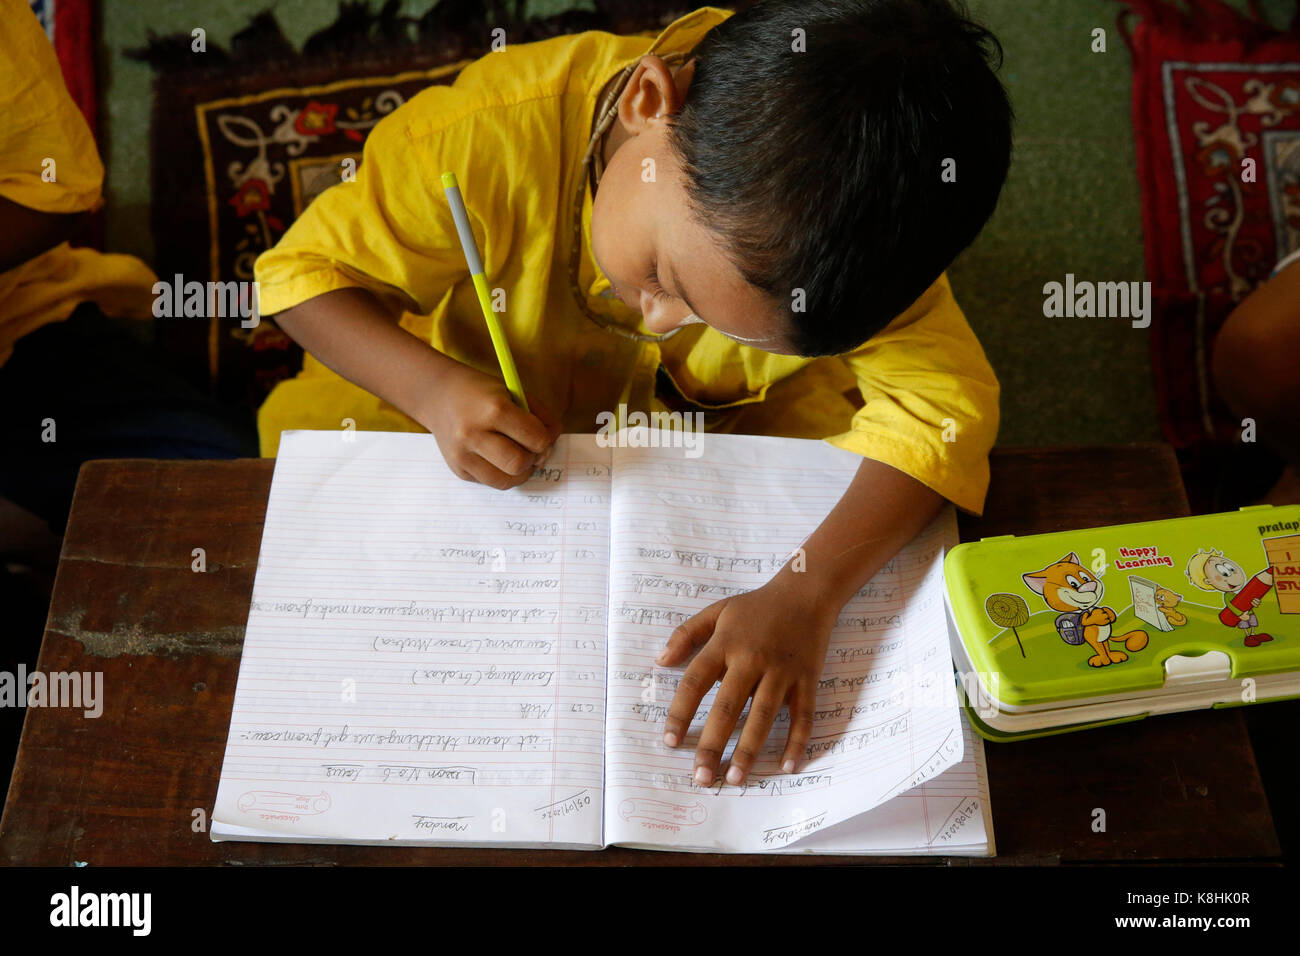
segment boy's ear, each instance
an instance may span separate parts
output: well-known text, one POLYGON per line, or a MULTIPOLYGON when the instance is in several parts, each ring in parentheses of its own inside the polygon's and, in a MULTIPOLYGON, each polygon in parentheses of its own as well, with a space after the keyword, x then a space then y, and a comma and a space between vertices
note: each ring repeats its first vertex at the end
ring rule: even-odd
POLYGON ((629 79, 619 102, 618 118, 631 133, 645 132, 652 120, 659 119, 680 109, 694 71, 694 60, 680 67, 675 74, 660 56, 648 53, 642 57, 629 79))
POLYGON ((675 73, 675 83, 680 97, 684 100, 686 93, 689 88, 693 78, 696 62, 696 58, 692 58, 677 69, 675 73))

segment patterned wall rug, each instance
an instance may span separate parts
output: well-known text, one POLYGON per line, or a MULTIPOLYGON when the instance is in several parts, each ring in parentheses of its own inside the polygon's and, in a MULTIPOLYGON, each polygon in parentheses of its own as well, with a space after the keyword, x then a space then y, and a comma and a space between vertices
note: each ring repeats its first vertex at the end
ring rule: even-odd
POLYGON ((1213 388, 1209 363, 1214 336, 1237 304, 1265 279, 1279 259, 1300 246, 1300 0, 1290 29, 1270 27, 1253 1, 1242 14, 1217 0, 1190 0, 1186 7, 1173 0, 1120 0, 1140 20, 1126 36, 1134 57, 1133 118, 1142 195, 1146 266, 1155 299, 1150 351, 1163 431, 1193 472, 1198 457, 1249 455, 1241 445, 1242 424, 1231 415, 1213 388))

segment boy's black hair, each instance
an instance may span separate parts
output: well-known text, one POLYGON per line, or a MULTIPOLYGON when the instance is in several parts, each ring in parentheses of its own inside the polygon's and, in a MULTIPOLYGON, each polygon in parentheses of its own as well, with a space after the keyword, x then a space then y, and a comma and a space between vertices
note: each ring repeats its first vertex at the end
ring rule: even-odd
POLYGON ((729 257, 746 281, 773 298, 787 322, 790 343, 804 356, 838 355, 862 344, 913 303, 974 239, 993 212, 1010 163, 1012 108, 989 62, 995 50, 999 67, 1003 50, 995 37, 947 0, 763 0, 712 28, 694 49, 695 70, 682 107, 670 123, 667 140, 684 168, 686 190, 694 217, 725 240, 729 257), (955 183, 941 179, 946 159, 955 160, 955 183), (793 51, 798 29, 803 31, 806 52, 793 51), (795 289, 803 289, 803 311, 796 311, 795 289))

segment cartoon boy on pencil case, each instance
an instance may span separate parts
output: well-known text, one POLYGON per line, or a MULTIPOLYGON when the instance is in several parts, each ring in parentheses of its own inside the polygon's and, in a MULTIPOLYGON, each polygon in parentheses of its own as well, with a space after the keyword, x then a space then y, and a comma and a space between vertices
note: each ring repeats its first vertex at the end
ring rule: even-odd
POLYGON ((503 490, 525 482, 561 432, 593 432, 600 413, 615 409, 704 411, 711 431, 822 439, 863 457, 858 473, 838 505, 804 543, 804 571, 783 568, 765 586, 713 604, 673 632, 659 663, 687 666, 665 724, 666 743, 679 745, 705 693, 722 681, 696 750, 696 780, 708 785, 746 702, 753 702, 725 779, 743 782, 784 703, 792 715, 782 769, 798 770, 813 730, 813 707, 833 622, 848 598, 929 522, 945 499, 975 514, 983 508, 998 417, 998 383, 950 288, 944 270, 980 231, 995 207, 1009 165, 1012 112, 990 62, 1001 53, 996 40, 948 0, 765 0, 739 13, 704 7, 676 21, 654 39, 593 31, 503 48, 465 67, 452 86, 431 86, 375 125, 355 179, 324 191, 255 266, 262 306, 309 352, 301 375, 278 386, 258 413, 263 455, 274 455, 283 428, 337 428, 348 417, 361 429, 430 431, 455 474, 503 490), (440 180, 444 170, 455 172, 531 413, 514 404, 506 390, 440 180))
POLYGON ((1244 569, 1217 549, 1202 549, 1190 557, 1185 573, 1194 585, 1203 590, 1221 592, 1225 606, 1219 617, 1223 624, 1244 631, 1243 641, 1246 647, 1255 647, 1274 640, 1270 634, 1260 632, 1255 608, 1259 607, 1261 600, 1273 586, 1271 567, 1267 567, 1248 579, 1244 569))

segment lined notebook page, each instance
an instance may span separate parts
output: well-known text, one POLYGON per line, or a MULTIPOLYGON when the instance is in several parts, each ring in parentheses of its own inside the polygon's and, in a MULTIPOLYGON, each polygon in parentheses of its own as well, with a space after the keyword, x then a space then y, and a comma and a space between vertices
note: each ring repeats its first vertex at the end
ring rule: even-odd
POLYGON ((960 720, 965 751, 961 761, 920 786, 899 795, 872 810, 849 819, 774 852, 792 854, 801 853, 904 856, 919 855, 964 856, 993 856, 995 851, 983 740, 971 730, 968 720, 960 720))
MULTIPOLYGON (((720 782, 703 789, 693 783, 693 753, 718 688, 707 694, 684 742, 673 750, 661 743, 666 713, 685 667, 663 668, 653 663, 674 627, 724 596, 755 589, 769 580, 840 499, 860 465, 860 457, 817 441, 712 434, 702 436, 703 457, 687 459, 682 448, 615 447, 611 534, 609 681, 607 705, 606 840, 611 843, 747 852, 780 851, 935 778, 963 759, 963 722, 956 705, 942 593, 942 549, 956 540, 955 515, 949 507, 850 600, 837 619, 821 684, 809 761, 795 776, 778 770, 790 719, 784 707, 764 750, 741 788, 720 782)), ((891 820, 904 819, 918 836, 929 832, 930 805, 923 799, 900 804, 891 820)))
POLYGON ((588 435, 563 435, 544 468, 519 487, 502 492, 455 477, 429 434, 284 432, 274 475, 214 819, 213 837, 329 842, 601 845, 610 452, 588 435))

